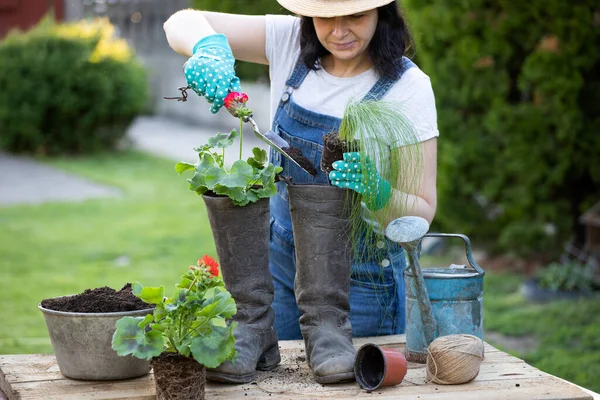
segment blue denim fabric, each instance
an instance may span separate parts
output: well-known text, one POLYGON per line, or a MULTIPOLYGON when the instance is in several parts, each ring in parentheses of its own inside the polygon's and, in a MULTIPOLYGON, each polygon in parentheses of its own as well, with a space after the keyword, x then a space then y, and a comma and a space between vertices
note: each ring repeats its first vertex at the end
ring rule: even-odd
MULTIPOLYGON (((403 249, 387 239, 370 248, 371 258, 360 263, 353 263, 351 270, 350 305, 350 317, 354 337, 405 333, 405 292, 403 271, 406 266, 406 259, 403 249), (390 261, 390 265, 386 267, 379 265, 383 259, 390 261)), ((302 339, 298 322, 300 312, 297 306, 293 289, 295 274, 295 249, 286 183, 278 181, 276 195, 271 198, 270 268, 274 279, 275 295, 273 306, 275 313, 275 327, 280 340, 302 339)), ((273 122, 272 131, 300 150, 318 169, 323 148, 322 138, 325 134, 338 129, 341 122, 339 118, 313 112, 298 105, 292 99, 293 90, 299 87, 310 71, 300 60, 287 82, 287 89, 281 99, 273 122)), ((328 175, 321 170, 315 178, 309 175, 275 151, 271 150, 271 162, 283 168, 281 175, 291 178, 294 183, 317 184, 329 185, 328 175)), ((363 99, 380 100, 394 84, 394 80, 380 78, 363 99)), ((409 59, 404 58, 401 73, 415 66, 409 59)))

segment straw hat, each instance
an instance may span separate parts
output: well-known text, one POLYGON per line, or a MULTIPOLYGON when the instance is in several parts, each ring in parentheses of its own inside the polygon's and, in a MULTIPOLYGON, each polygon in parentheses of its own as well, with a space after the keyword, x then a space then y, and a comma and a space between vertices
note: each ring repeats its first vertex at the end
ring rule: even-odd
POLYGON ((391 3, 396 0, 277 0, 281 6, 298 15, 312 17, 321 17, 325 18, 332 17, 349 15, 377 8, 391 3))

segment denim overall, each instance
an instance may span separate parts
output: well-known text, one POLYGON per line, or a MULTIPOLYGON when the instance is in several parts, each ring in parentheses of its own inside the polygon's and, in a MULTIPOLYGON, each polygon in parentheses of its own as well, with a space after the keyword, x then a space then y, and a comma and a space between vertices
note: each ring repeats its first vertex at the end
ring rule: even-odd
MULTIPOLYGON (((406 266, 405 254, 401 247, 385 238, 377 243, 371 259, 352 265, 350 289, 350 317, 354 337, 405 333, 405 291, 403 273, 406 266)), ((280 340, 302 339, 299 323, 300 312, 297 306, 293 289, 295 276, 295 249, 286 182, 277 182, 277 195, 270 199, 271 220, 270 243, 270 269, 274 279, 275 295, 273 306, 275 313, 275 328, 280 340)), ((322 136, 339 128, 341 119, 308 110, 296 104, 292 98, 293 89, 298 89, 310 70, 299 60, 286 84, 286 90, 279 103, 273 122, 272 131, 284 139, 292 146, 297 147, 318 169, 323 148, 322 136)), ((311 176, 271 149, 271 163, 282 168, 281 176, 290 177, 294 183, 329 185, 328 174, 320 170, 316 177, 311 176)), ((380 100, 396 82, 387 78, 380 78, 363 99, 380 100)), ((416 66, 408 59, 404 57, 400 77, 406 70, 416 66)))

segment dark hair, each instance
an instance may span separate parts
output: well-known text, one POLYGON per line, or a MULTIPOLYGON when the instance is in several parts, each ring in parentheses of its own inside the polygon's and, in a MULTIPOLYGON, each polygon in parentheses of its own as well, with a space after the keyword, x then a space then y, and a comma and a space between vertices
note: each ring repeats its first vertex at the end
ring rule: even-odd
MULTIPOLYGON (((378 76, 398 79, 399 71, 402 66, 402 57, 413 45, 412 37, 396 2, 377 8, 378 14, 378 22, 375 32, 368 49, 369 55, 374 65, 374 69, 378 76)), ((300 44, 301 48, 300 57, 307 67, 313 70, 319 70, 318 59, 329 53, 320 42, 316 33, 312 17, 302 17, 301 22, 300 44)))

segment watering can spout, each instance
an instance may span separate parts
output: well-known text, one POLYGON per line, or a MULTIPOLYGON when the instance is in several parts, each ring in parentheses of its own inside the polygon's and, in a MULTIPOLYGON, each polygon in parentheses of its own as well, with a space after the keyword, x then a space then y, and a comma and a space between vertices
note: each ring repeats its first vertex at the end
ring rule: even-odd
POLYGON ((439 336, 439 330, 434 316, 422 273, 418 257, 418 248, 421 241, 429 229, 429 224, 424 218, 412 216, 397 218, 389 224, 386 229, 386 236, 391 240, 397 243, 404 248, 408 256, 408 268, 411 270, 417 295, 417 300, 422 320, 421 322, 425 339, 428 345, 439 336))

